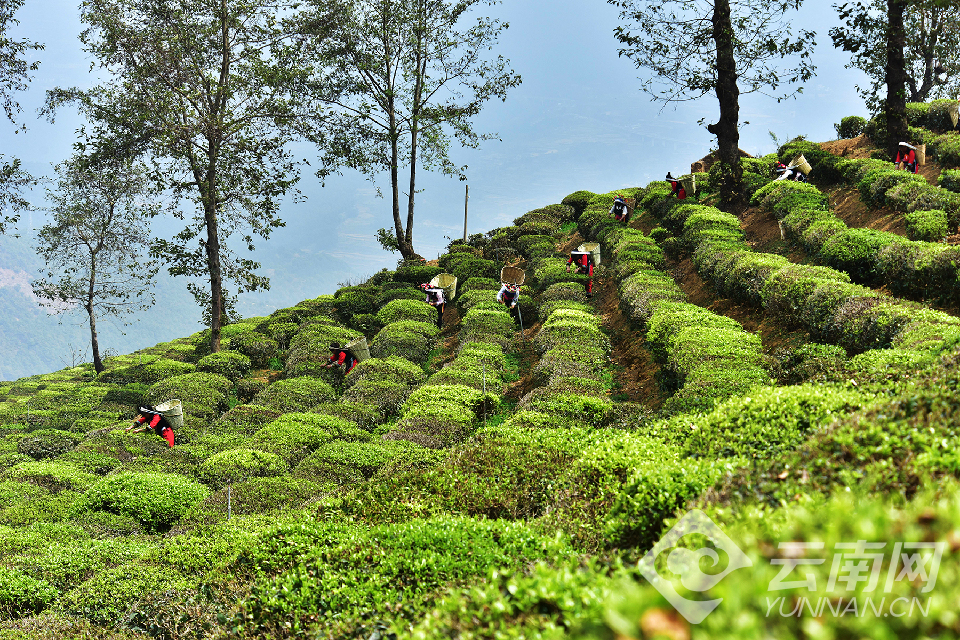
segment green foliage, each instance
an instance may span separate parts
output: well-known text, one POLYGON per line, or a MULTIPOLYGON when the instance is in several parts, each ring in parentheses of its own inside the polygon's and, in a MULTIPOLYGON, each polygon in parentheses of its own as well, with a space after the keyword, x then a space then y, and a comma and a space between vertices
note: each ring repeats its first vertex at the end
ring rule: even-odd
POLYGON ((487 577, 491 571, 500 568, 514 570, 536 560, 568 558, 572 552, 562 539, 540 537, 524 523, 443 517, 369 528, 309 521, 267 532, 240 561, 267 574, 256 582, 248 598, 242 604, 244 625, 253 630, 284 624, 296 633, 314 620, 324 632, 339 637, 345 630, 339 620, 345 611, 351 611, 353 619, 382 617, 389 608, 399 620, 416 620, 428 609, 444 586, 487 577), (398 609, 392 603, 403 603, 398 609))
POLYGON ((75 490, 84 488, 97 480, 97 476, 82 470, 75 465, 57 460, 58 461, 24 462, 5 470, 3 476, 23 482, 30 482, 44 488, 55 494, 66 489, 75 490))
POLYGON ((419 266, 405 266, 397 269, 393 279, 397 282, 404 282, 416 285, 429 282, 434 277, 443 272, 443 268, 434 266, 421 265, 419 266))
POLYGON ((85 618, 96 624, 108 627, 117 625, 133 604, 137 602, 147 594, 161 593, 177 585, 179 577, 176 572, 169 569, 163 570, 136 562, 131 562, 95 575, 61 598, 62 608, 65 613, 85 618))
POLYGON ((949 229, 947 213, 941 210, 930 210, 924 211, 918 210, 904 214, 908 235, 913 240, 929 242, 939 242, 947 236, 949 229))
POLYGON ((834 124, 835 131, 839 139, 849 139, 857 137, 863 134, 867 123, 866 119, 860 116, 848 116, 841 118, 840 124, 834 124))
POLYGON ((193 364, 162 358, 151 357, 146 363, 108 369, 99 375, 99 379, 105 382, 129 383, 133 382, 150 385, 170 377, 194 372, 196 368, 193 364))
POLYGON ((402 320, 424 322, 428 323, 436 319, 436 311, 433 307, 422 300, 402 300, 394 300, 388 303, 377 312, 377 317, 383 326, 402 320))
POLYGON ((249 358, 253 367, 260 368, 265 368, 270 359, 278 354, 280 350, 280 345, 275 339, 254 331, 233 336, 229 342, 230 349, 236 351, 249 358))
POLYGON ((186 422, 192 419, 205 422, 211 421, 220 416, 228 407, 227 398, 233 384, 226 378, 218 374, 197 372, 166 379, 153 385, 150 389, 147 398, 151 404, 156 405, 174 398, 182 401, 186 422))
POLYGON ((572 207, 575 219, 580 217, 587 207, 592 199, 598 195, 588 191, 581 190, 572 193, 564 197, 560 204, 572 207))
POLYGON ((35 460, 40 460, 57 457, 75 448, 81 439, 69 432, 53 429, 47 429, 33 432, 19 440, 17 444, 17 451, 21 454, 29 456, 35 460))
POLYGON ((464 282, 471 278, 489 278, 494 279, 499 277, 499 271, 496 264, 493 261, 475 257, 470 257, 461 260, 453 271, 453 275, 457 277, 459 282, 464 282))
POLYGON ((16 569, 0 567, 0 611, 7 617, 18 617, 38 613, 47 608, 58 595, 57 590, 43 580, 38 580, 16 569))
POLYGON ((960 193, 960 170, 956 170, 944 169, 941 173, 938 179, 938 185, 944 189, 957 193, 960 193))
POLYGON ((423 372, 422 368, 404 358, 397 356, 390 356, 386 358, 370 358, 358 364, 343 383, 347 388, 363 380, 382 381, 392 381, 402 383, 408 386, 418 386, 426 380, 426 376, 423 372))
POLYGON ((218 374, 234 382, 248 374, 251 368, 251 359, 239 352, 224 350, 217 353, 213 353, 203 357, 196 365, 197 371, 218 374))
POLYGON ((151 531, 163 531, 168 529, 194 505, 204 499, 209 493, 206 487, 182 476, 174 474, 124 472, 99 480, 75 501, 74 510, 78 514, 88 511, 102 511, 135 518, 151 531))
POLYGON ((433 323, 406 320, 392 323, 384 327, 374 338, 370 346, 370 352, 373 357, 382 359, 393 356, 400 357, 417 364, 426 363, 440 330, 433 323))
POLYGON ((251 449, 230 449, 216 454, 204 461, 200 467, 200 475, 207 483, 224 484, 254 477, 267 477, 280 475, 286 471, 286 465, 280 455, 251 449))
POLYGON ((322 380, 305 376, 274 382, 266 389, 255 396, 252 403, 258 405, 279 410, 284 412, 307 411, 321 404, 334 400, 336 396, 332 387, 322 380))

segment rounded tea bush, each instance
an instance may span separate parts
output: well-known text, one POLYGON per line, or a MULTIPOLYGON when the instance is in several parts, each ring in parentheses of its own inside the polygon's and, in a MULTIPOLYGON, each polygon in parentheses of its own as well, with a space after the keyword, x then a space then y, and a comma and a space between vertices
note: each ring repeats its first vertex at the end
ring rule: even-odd
POLYGON ((279 353, 280 347, 278 341, 263 334, 251 331, 231 338, 229 344, 231 349, 237 351, 250 359, 252 366, 259 368, 266 367, 270 359, 279 353))
POLYGON ((225 483, 257 477, 270 477, 280 475, 286 471, 286 465, 281 457, 274 453, 242 448, 223 451, 212 456, 203 462, 200 467, 200 476, 209 483, 225 483))
POLYGON ((345 422, 338 418, 313 414, 288 413, 257 431, 253 438, 253 444, 262 450, 277 454, 293 466, 321 445, 331 439, 331 433, 323 425, 345 422))
POLYGON ((202 372, 197 372, 166 379, 152 386, 147 397, 148 402, 155 405, 176 398, 182 401, 186 419, 195 418, 205 421, 213 420, 228 408, 227 397, 233 385, 229 379, 217 374, 202 372))
POLYGON ((65 431, 49 429, 34 432, 20 440, 17 444, 17 451, 21 454, 29 456, 35 460, 54 458, 74 449, 80 441, 80 437, 65 431))
POLYGON ((843 139, 848 139, 855 138, 863 134, 867 124, 867 120, 859 116, 848 116, 841 119, 840 123, 834 125, 838 138, 843 139))
POLYGON ((285 411, 307 411, 316 406, 336 399, 336 395, 332 387, 320 379, 303 376, 273 383, 265 390, 255 396, 252 403, 258 405, 285 411))
POLYGON ((249 357, 241 353, 234 351, 225 350, 217 353, 213 353, 203 357, 196 365, 197 371, 219 374, 235 382, 246 375, 251 370, 251 361, 249 357))
POLYGON ((435 320, 437 311, 432 306, 421 300, 415 300, 397 299, 389 302, 377 312, 377 317, 384 326, 395 322, 404 320, 426 322, 430 322, 435 320))
POLYGON ((0 610, 4 613, 4 617, 11 617, 15 618, 27 615, 39 613, 48 607, 58 595, 57 590, 45 581, 36 579, 16 569, 0 567, 0 610))
POLYGON ((86 511, 103 511, 136 519, 150 532, 166 531, 195 505, 207 497, 209 491, 204 485, 177 474, 123 472, 116 475, 105 478, 93 485, 74 502, 73 509, 79 515, 86 511))

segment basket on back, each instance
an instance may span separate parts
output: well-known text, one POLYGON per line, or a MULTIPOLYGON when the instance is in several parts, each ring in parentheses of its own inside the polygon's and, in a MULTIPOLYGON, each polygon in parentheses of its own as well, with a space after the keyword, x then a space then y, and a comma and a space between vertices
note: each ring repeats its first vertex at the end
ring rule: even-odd
POLYGON ((500 279, 503 284, 514 285, 518 286, 523 284, 525 278, 525 274, 524 270, 518 267, 510 266, 506 266, 501 269, 501 274, 500 279))
POLYGON ((916 158, 918 165, 925 165, 925 144, 917 144, 915 151, 916 158))
POLYGON ((692 175, 686 175, 681 177, 680 181, 687 195, 695 195, 696 191, 696 177, 692 175))
POLYGON ((953 127, 956 128, 960 119, 960 102, 955 102, 948 107, 948 113, 952 123, 953 127))
POLYGON ((345 348, 345 349, 349 351, 357 358, 358 362, 362 362, 371 357, 370 354, 366 338, 362 336, 348 343, 345 348))
POLYGON ((793 160, 789 165, 799 168, 804 175, 808 175, 812 171, 812 167, 802 154, 793 160))
POLYGON ((443 289, 445 297, 447 301, 453 300, 456 294, 457 281, 457 277, 447 273, 441 273, 436 276, 429 282, 432 287, 443 289))
POLYGON ((624 201, 627 207, 632 212, 635 208, 636 199, 634 198, 623 198, 624 201))
POLYGON ((183 409, 181 400, 177 399, 172 399, 156 406, 156 410, 160 412, 169 423, 174 430, 178 429, 183 426, 183 409))
POLYGON ((582 244, 577 247, 577 252, 590 253, 591 255, 591 260, 595 267, 599 267, 601 262, 600 247, 600 243, 592 242, 588 242, 582 244))

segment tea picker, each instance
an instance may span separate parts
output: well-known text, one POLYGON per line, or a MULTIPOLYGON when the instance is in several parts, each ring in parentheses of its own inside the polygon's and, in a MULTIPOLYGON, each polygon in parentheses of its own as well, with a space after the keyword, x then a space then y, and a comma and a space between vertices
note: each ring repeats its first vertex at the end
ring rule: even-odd
POLYGON ((167 441, 169 448, 173 448, 175 439, 174 426, 181 427, 183 423, 182 405, 180 400, 170 400, 155 407, 151 405, 143 405, 138 408, 138 414, 131 425, 124 430, 133 433, 143 432, 149 429, 153 429, 154 433, 167 441))
POLYGON ((599 243, 584 243, 577 247, 576 251, 572 251, 568 260, 567 271, 569 272, 572 265, 576 265, 577 273, 583 275, 588 275, 588 280, 586 286, 586 295, 588 298, 592 297, 592 289, 594 269, 595 265, 599 266, 600 262, 600 247, 599 243))
POLYGON ((342 366, 344 367, 344 375, 348 374, 356 365, 359 361, 351 349, 340 346, 339 342, 334 342, 330 344, 329 350, 332 352, 327 364, 323 365, 327 368, 342 366))
POLYGON ((900 142, 894 164, 897 169, 905 169, 915 174, 918 173, 918 169, 919 163, 917 162, 916 147, 905 142, 900 142))
POLYGON ((445 291, 442 288, 425 283, 419 286, 426 294, 425 302, 436 308, 438 313, 437 318, 437 328, 443 329, 443 315, 446 299, 445 291))
POLYGON ((669 182, 672 188, 671 196, 675 196, 679 199, 686 199, 687 195, 686 190, 680 180, 673 177, 670 172, 667 172, 665 180, 669 182))
POLYGON ((778 161, 774 167, 774 173, 779 174, 775 181, 780 181, 784 180, 789 181, 806 182, 806 179, 803 173, 795 165, 787 165, 778 161))
POLYGON ((522 316, 518 304, 522 285, 525 279, 525 272, 517 266, 506 266, 501 269, 501 288, 498 293, 496 298, 497 302, 506 305, 509 309, 512 316, 515 311, 521 328, 521 332, 523 332, 522 316))
POLYGON ((629 205, 621 194, 617 194, 610 212, 617 221, 627 223, 628 225, 631 212, 629 205))

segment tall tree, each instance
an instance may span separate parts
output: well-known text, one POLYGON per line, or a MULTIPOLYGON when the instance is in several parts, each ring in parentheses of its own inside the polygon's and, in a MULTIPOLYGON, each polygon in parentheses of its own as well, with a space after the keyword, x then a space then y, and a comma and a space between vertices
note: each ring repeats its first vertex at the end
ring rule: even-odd
POLYGON ((726 206, 741 203, 744 194, 739 154, 739 100, 741 95, 757 92, 781 100, 803 90, 799 84, 812 78, 815 68, 810 58, 814 45, 814 33, 802 29, 795 38, 785 17, 787 11, 799 8, 802 0, 607 0, 619 8, 623 24, 614 29, 615 36, 622 46, 618 53, 631 59, 637 67, 651 73, 643 80, 642 89, 655 99, 668 103, 700 99, 712 91, 719 102, 719 121, 707 125, 707 130, 717 137, 719 161, 723 172, 720 188, 721 199, 726 206), (797 58, 794 66, 787 66, 785 58, 797 58), (798 85, 788 92, 780 88, 786 85, 798 85))
MULTIPOLYGON (((16 115, 22 110, 14 94, 26 89, 31 78, 30 74, 40 66, 38 61, 29 62, 24 57, 29 51, 43 50, 43 45, 24 39, 18 39, 11 37, 9 30, 20 23, 14 16, 25 0, 3 0, 0 4, 0 101, 7 118, 16 125, 16 115)), ((24 190, 34 185, 37 181, 22 169, 19 159, 13 158, 0 164, 0 234, 4 234, 9 226, 15 224, 19 219, 19 212, 26 209, 29 205, 23 197, 24 190)))
POLYGON ((37 251, 47 264, 47 278, 32 283, 35 294, 58 313, 81 309, 86 312, 89 325, 94 368, 98 372, 105 370, 100 354, 97 326, 98 317, 109 316, 120 317, 125 313, 147 308, 153 301, 150 285, 158 269, 146 262, 149 248, 149 218, 156 213, 156 206, 147 199, 148 182, 144 170, 129 161, 91 167, 86 158, 76 156, 57 166, 56 188, 48 191, 52 221, 38 231, 37 251))
MULTIPOLYGON (((490 98, 506 99, 507 91, 522 81, 502 56, 487 57, 508 25, 494 18, 480 17, 468 24, 471 11, 481 5, 495 5, 494 0, 343 0, 340 16, 344 19, 330 39, 311 46, 329 65, 312 96, 334 110, 326 116, 326 126, 313 135, 326 148, 325 164, 344 164, 373 176, 388 171, 390 178, 393 230, 381 229, 378 236, 385 248, 400 252, 404 259, 416 257, 413 240, 417 166, 465 179, 464 170, 451 160, 449 152, 453 136, 462 146, 476 148, 481 141, 496 138, 496 134, 475 132, 472 120, 490 98), (401 210, 401 186, 406 187, 405 219, 401 210), (407 169, 406 184, 401 185, 401 169, 407 169), (327 92, 334 87, 339 95, 332 97, 327 92)), ((303 34, 308 38, 324 30, 314 27, 314 17, 304 19, 303 34)), ((326 7, 321 0, 313 0, 321 18, 326 7)))
POLYGON ((960 7, 947 0, 860 0, 835 6, 843 25, 829 30, 834 46, 852 54, 851 61, 847 66, 860 69, 870 76, 870 87, 857 87, 871 112, 884 111, 890 151, 907 136, 906 101, 922 102, 932 97, 956 95, 960 85, 960 7))
POLYGON ((270 287, 268 279, 255 273, 260 264, 235 254, 225 243, 232 234, 240 233, 248 251, 254 250, 254 235, 266 239, 274 228, 284 225, 279 216, 280 201, 299 181, 299 166, 285 145, 295 138, 304 117, 299 99, 310 70, 285 21, 296 9, 295 0, 84 0, 80 16, 87 26, 81 37, 86 49, 99 63, 109 80, 91 89, 58 89, 48 93, 46 112, 52 115, 62 103, 75 103, 111 144, 102 153, 142 154, 151 160, 154 180, 171 194, 171 214, 182 219, 189 208, 194 211, 185 229, 169 240, 159 240, 153 247, 154 256, 168 261, 170 274, 206 279, 208 287, 187 284, 200 305, 209 309, 212 351, 219 351, 221 326, 231 297, 223 281, 232 280, 242 292, 270 287))
MULTIPOLYGON (((904 41, 904 71, 906 75, 907 101, 922 102, 934 98, 957 96, 960 86, 960 6, 940 0, 910 0, 904 7, 903 23, 904 41)), ((886 82, 888 7, 886 0, 834 5, 844 25, 832 28, 830 34, 835 46, 851 53, 851 60, 847 67, 860 69, 868 75, 871 82, 868 87, 857 87, 871 111, 878 111, 883 98, 886 82)))

